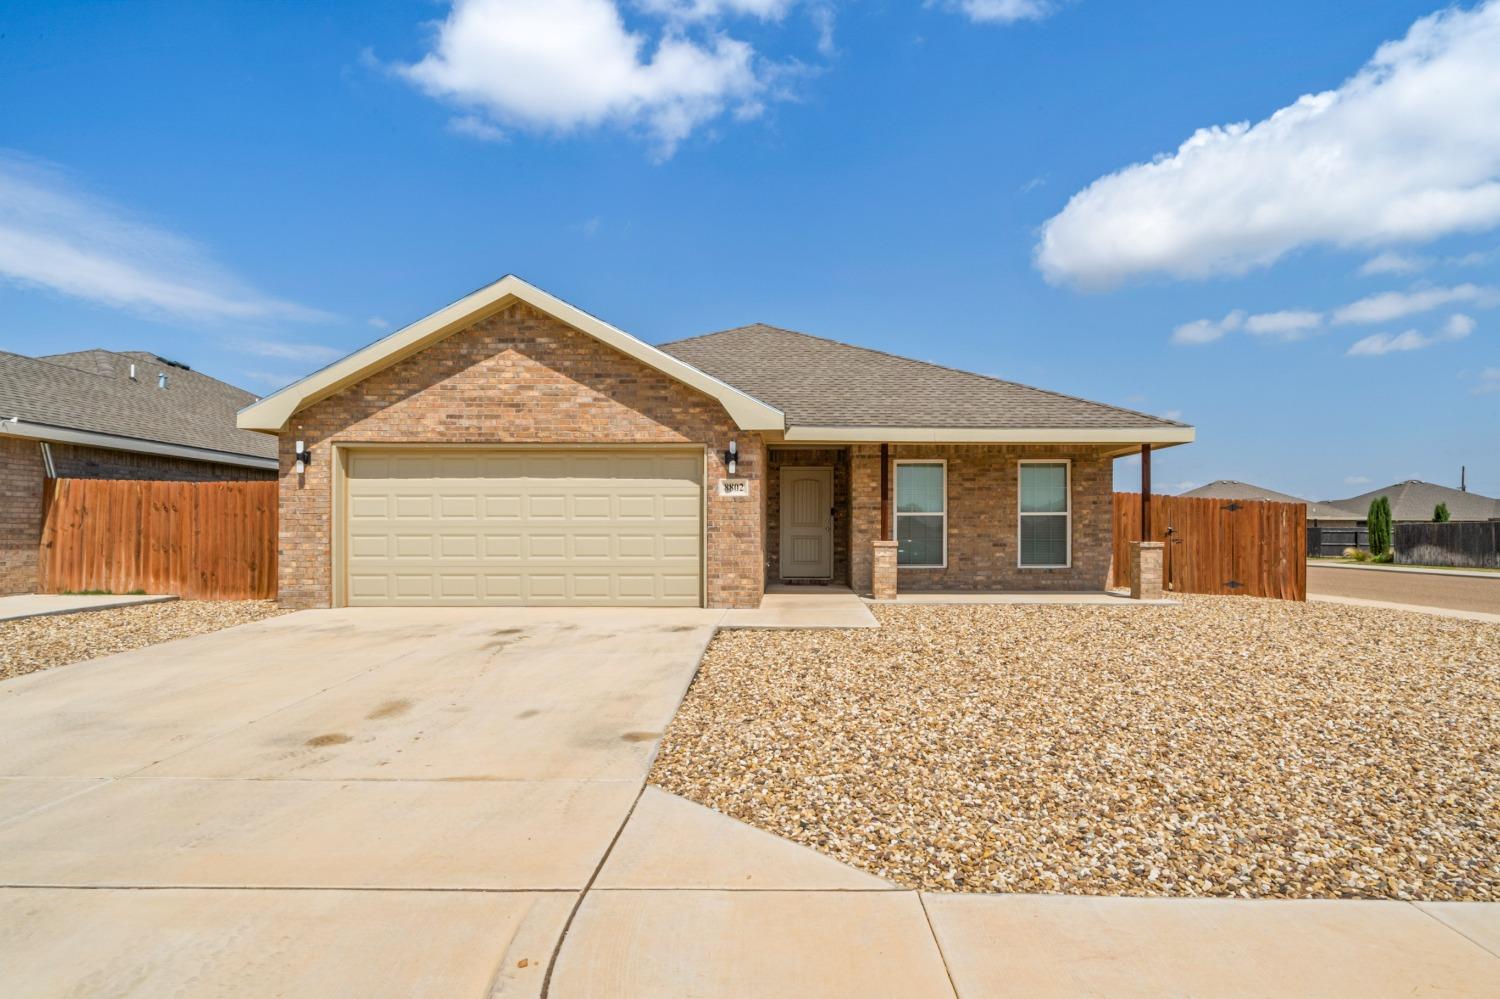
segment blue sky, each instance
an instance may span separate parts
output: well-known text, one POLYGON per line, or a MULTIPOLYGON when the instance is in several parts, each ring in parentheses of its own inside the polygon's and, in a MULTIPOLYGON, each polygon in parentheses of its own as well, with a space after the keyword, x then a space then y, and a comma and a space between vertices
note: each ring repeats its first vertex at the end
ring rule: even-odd
POLYGON ((469 3, 13 3, 0 21, 0 349, 33 354, 94 347, 152 350, 263 393, 511 271, 654 343, 758 320, 1175 417, 1197 425, 1200 443, 1158 456, 1158 488, 1232 477, 1322 499, 1413 476, 1452 484, 1467 463, 1471 488, 1500 495, 1500 129, 1500 2, 1451 8, 1408 2, 1218 4, 1019 0, 473 0, 469 3))

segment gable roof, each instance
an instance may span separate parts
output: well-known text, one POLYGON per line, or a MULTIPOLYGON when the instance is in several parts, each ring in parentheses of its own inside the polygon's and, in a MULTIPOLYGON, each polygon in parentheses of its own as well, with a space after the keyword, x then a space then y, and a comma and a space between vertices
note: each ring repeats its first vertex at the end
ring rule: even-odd
POLYGON ((517 302, 523 302, 657 370, 718 400, 741 430, 780 430, 786 424, 782 413, 758 399, 634 337, 510 274, 438 311, 351 354, 242 410, 237 418, 240 429, 278 433, 294 413, 405 358, 517 302))
POLYGON ((1000 379, 762 324, 755 324, 660 345, 662 349, 709 373, 734 383, 786 413, 788 439, 938 440, 1053 441, 1072 439, 1098 442, 1183 443, 1193 440, 1193 428, 1178 422, 1000 379))
POLYGON ((1179 494, 1184 497, 1238 500, 1263 500, 1303 503, 1307 506, 1306 516, 1310 519, 1327 520, 1361 520, 1365 518, 1365 513, 1334 504, 1308 500, 1266 488, 1233 480, 1218 480, 1179 494))
POLYGON ((1393 521, 1430 521, 1437 503, 1446 503, 1452 520, 1480 521, 1500 518, 1500 500, 1420 480, 1411 479, 1342 500, 1331 501, 1338 505, 1367 512, 1371 501, 1383 495, 1390 499, 1393 521))
POLYGON ((275 468, 276 442, 236 428, 235 413, 256 398, 246 391, 145 351, 119 352, 97 349, 35 357, 0 351, 0 434, 167 454, 199 460, 275 468), (167 374, 167 389, 157 386, 160 373, 167 374), (132 363, 136 368, 136 380, 129 378, 132 363))

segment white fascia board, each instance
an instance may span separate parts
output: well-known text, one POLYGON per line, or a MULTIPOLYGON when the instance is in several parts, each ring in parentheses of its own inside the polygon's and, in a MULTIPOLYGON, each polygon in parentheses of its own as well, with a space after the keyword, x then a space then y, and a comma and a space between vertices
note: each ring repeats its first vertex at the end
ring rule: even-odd
POLYGON ((1190 443, 1196 438, 1193 427, 1168 427, 1123 429, 1087 428, 961 428, 865 427, 788 426, 783 440, 793 441, 899 443, 1004 443, 1027 444, 1148 444, 1162 446, 1190 443))
POLYGON ((741 430, 781 430, 786 422, 780 411, 510 274, 498 281, 330 365, 241 410, 236 419, 238 428, 271 433, 280 432, 296 412, 421 350, 516 301, 523 302, 653 368, 718 400, 741 430))
POLYGON ((109 434, 64 428, 15 420, 0 420, 0 436, 10 436, 54 443, 64 443, 228 465, 275 471, 278 467, 278 460, 184 445, 177 445, 109 434))

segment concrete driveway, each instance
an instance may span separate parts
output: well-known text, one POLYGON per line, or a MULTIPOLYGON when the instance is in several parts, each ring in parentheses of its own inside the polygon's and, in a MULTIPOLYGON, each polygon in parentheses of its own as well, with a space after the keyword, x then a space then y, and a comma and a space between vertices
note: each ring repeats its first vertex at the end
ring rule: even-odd
POLYGON ((431 996, 536 994, 580 892, 593 877, 639 795, 658 738, 676 710, 721 612, 697 610, 347 610, 300 613, 21 678, 0 685, 0 960, 7 996, 195 994, 431 996))

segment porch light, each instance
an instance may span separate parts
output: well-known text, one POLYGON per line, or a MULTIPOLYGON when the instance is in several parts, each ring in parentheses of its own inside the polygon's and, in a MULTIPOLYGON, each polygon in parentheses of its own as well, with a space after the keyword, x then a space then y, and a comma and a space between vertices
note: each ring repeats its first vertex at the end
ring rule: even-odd
POLYGON ((725 456, 725 460, 728 474, 732 476, 736 474, 737 470, 737 442, 732 440, 729 444, 725 456))
POLYGON ((295 464, 294 469, 297 474, 302 474, 305 470, 305 466, 311 462, 311 451, 305 447, 305 442, 301 440, 297 440, 295 446, 295 464))

